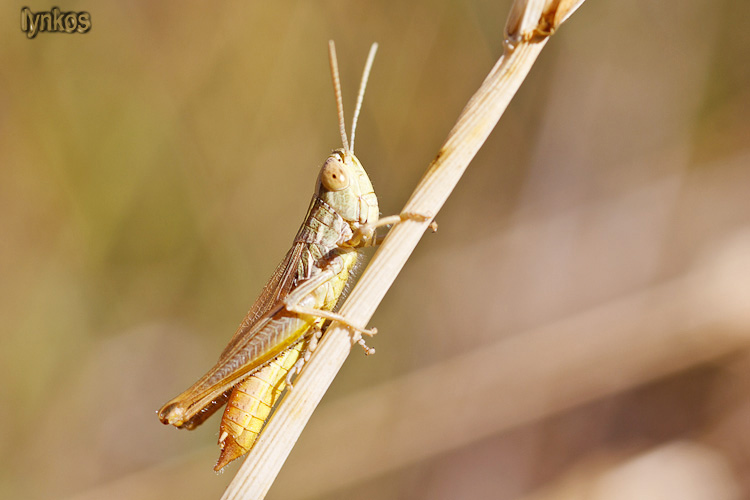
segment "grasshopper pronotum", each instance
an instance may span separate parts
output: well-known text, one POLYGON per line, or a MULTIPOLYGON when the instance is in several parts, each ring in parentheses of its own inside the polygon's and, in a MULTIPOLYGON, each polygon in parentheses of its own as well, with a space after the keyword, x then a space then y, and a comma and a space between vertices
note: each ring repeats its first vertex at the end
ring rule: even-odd
MULTIPOLYGON (((343 147, 332 152, 323 163, 310 207, 287 255, 277 268, 214 366, 190 388, 164 405, 158 413, 161 422, 181 428, 194 429, 227 402, 221 424, 219 443, 222 450, 215 471, 249 451, 284 388, 299 371, 317 343, 324 323, 329 320, 339 321, 360 334, 374 334, 375 330, 366 330, 351 324, 333 311, 349 281, 362 248, 376 243, 375 228, 396 223, 406 218, 425 219, 417 214, 379 218, 378 201, 366 172, 354 154, 356 124, 377 44, 372 45, 362 78, 352 123, 351 144, 347 139, 334 42, 329 42, 329 55, 343 147)), ((360 336, 359 343, 370 353, 375 351, 366 347, 360 336)))

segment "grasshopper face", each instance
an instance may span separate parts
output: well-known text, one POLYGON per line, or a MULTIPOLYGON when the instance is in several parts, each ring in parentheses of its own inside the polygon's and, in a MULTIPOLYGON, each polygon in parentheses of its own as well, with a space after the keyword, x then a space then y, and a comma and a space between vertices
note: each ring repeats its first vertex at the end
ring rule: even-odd
POLYGON ((345 220, 355 229, 365 224, 375 224, 379 216, 378 202, 371 183, 367 174, 359 161, 353 153, 344 149, 337 149, 331 153, 322 166, 317 185, 317 197, 329 205, 345 220))

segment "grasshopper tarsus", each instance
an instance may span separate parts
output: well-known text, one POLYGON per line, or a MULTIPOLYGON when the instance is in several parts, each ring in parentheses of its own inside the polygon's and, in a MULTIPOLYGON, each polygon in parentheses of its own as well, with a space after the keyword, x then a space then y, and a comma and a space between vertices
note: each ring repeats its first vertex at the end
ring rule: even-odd
POLYGON ((428 226, 434 234, 438 229, 438 225, 432 216, 411 212, 404 212, 400 215, 401 221, 410 220, 418 222, 425 222, 432 219, 428 226))
POLYGON ((357 341, 356 343, 361 346, 364 350, 366 356, 374 355, 376 352, 376 350, 366 345, 365 340, 360 337, 357 341))
POLYGON ((287 388, 290 393, 294 388, 294 387, 291 379, 300 373, 304 365, 309 358, 309 354, 311 350, 308 345, 308 348, 303 356, 299 358, 296 362, 288 372, 285 379, 287 388))

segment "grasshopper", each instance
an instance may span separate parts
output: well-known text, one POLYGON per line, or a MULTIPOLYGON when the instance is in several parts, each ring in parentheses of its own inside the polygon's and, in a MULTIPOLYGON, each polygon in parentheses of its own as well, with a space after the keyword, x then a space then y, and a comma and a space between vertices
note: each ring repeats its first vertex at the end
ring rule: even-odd
POLYGON ((251 450, 270 413, 285 387, 291 388, 291 380, 314 350, 326 321, 338 321, 354 331, 354 339, 370 354, 375 353, 363 341, 362 334, 373 335, 376 329, 367 330, 352 324, 334 310, 353 274, 362 248, 377 244, 376 229, 408 219, 427 220, 423 216, 408 214, 380 218, 377 199, 368 176, 354 153, 356 124, 377 44, 372 45, 362 77, 351 130, 351 144, 347 140, 339 77, 334 44, 330 41, 329 56, 343 148, 335 150, 324 161, 317 180, 316 190, 304 221, 287 255, 277 268, 214 366, 190 388, 164 405, 157 413, 161 422, 180 428, 194 429, 227 402, 220 428, 219 444, 222 449, 215 471, 251 450))

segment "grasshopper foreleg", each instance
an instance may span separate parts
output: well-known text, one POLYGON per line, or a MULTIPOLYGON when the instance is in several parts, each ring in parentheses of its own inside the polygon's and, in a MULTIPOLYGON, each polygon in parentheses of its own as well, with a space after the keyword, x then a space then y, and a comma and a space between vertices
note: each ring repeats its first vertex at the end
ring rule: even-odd
MULTIPOLYGON (((404 212, 400 214, 380 218, 373 224, 365 224, 356 229, 352 237, 347 243, 348 246, 376 246, 383 242, 384 236, 379 236, 375 235, 376 228, 395 225, 408 220, 419 222, 424 222, 432 218, 426 215, 409 212, 404 212)), ((429 225, 433 232, 437 231, 437 223, 433 220, 429 225)))

